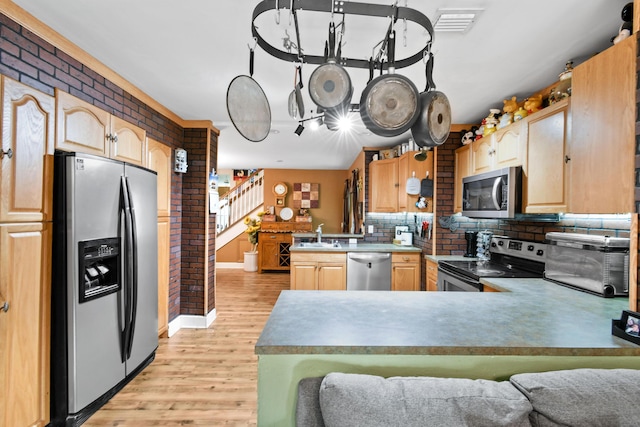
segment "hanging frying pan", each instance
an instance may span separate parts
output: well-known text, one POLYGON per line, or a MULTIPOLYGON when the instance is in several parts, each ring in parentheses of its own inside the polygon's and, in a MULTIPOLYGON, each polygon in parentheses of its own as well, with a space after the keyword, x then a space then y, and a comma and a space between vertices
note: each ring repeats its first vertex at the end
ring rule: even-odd
POLYGON ((325 52, 328 56, 327 63, 318 66, 312 73, 309 82, 309 93, 313 102, 319 107, 325 110, 334 110, 345 109, 350 105, 353 89, 349 75, 343 67, 337 63, 335 52, 335 24, 331 22, 329 28, 329 37, 328 46, 325 44, 325 52))
POLYGON ((370 81, 362 93, 360 103, 360 115, 366 127, 373 133, 380 136, 390 137, 399 135, 410 129, 420 113, 419 102, 419 93, 415 85, 407 77, 393 73, 395 46, 395 31, 390 31, 388 41, 389 74, 381 75, 370 81))
POLYGON ((242 75, 235 77, 230 84, 227 91, 227 111, 234 126, 243 137, 252 142, 259 142, 265 139, 268 135, 270 131, 271 121, 271 112, 269 103, 264 92, 258 83, 252 78, 254 65, 254 50, 250 48, 250 76, 242 75))
POLYGON ((426 65, 426 72, 427 82, 425 91, 420 94, 420 113, 416 121, 411 128, 411 132, 414 140, 419 147, 434 147, 443 144, 449 136, 451 124, 451 110, 449 101, 445 94, 435 90, 435 85, 432 78, 433 62, 433 57, 429 52, 429 58, 426 65))

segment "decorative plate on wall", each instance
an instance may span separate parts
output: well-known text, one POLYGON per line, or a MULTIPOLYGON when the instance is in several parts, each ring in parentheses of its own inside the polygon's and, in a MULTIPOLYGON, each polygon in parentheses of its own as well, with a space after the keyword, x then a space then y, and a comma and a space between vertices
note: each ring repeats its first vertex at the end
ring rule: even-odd
POLYGON ((319 183, 293 183, 293 207, 298 209, 305 208, 319 208, 319 183))
POLYGON ((293 212, 291 208, 286 207, 281 210, 279 216, 280 214, 281 219, 286 221, 290 220, 293 216, 293 212))

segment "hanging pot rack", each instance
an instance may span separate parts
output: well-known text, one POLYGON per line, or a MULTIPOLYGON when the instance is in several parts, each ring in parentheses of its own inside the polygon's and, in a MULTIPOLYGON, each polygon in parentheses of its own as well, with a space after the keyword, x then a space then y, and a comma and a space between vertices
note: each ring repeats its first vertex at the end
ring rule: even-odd
MULTIPOLYGON (((338 0, 289 0, 263 0, 254 8, 251 27, 252 35, 260 47, 266 52, 272 56, 285 61, 320 65, 326 62, 326 55, 319 55, 305 54, 300 41, 300 31, 297 16, 297 11, 309 11, 343 15, 357 15, 392 19, 392 26, 398 20, 404 20, 413 22, 424 28, 429 36, 423 48, 408 57, 395 60, 395 68, 399 69, 413 65, 429 55, 434 36, 433 27, 430 20, 422 13, 414 9, 393 5, 388 6, 375 4, 344 1, 338 0), (276 23, 278 22, 280 11, 287 9, 293 18, 295 28, 297 45, 297 52, 284 51, 270 44, 260 35, 256 23, 256 18, 265 12, 272 11, 277 11, 276 23)), ((371 60, 342 57, 337 58, 339 64, 346 67, 370 69, 371 60)), ((388 63, 376 60, 380 69, 385 70, 389 67, 388 63)), ((382 49, 386 43, 390 30, 387 30, 382 49)))

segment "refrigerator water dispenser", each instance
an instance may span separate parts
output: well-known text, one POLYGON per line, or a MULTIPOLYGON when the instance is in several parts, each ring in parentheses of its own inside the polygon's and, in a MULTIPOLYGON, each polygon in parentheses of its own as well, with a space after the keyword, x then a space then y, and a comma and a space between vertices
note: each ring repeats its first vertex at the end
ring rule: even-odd
POLYGON ((80 281, 79 298, 81 303, 113 293, 121 289, 120 280, 120 247, 118 238, 107 238, 94 240, 78 242, 79 250, 79 267, 80 281))

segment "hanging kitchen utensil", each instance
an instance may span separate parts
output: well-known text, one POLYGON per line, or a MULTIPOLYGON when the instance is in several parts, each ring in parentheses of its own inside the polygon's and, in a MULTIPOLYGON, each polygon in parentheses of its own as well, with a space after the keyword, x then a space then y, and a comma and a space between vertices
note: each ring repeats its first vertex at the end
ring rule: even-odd
POLYGON ((353 89, 349 75, 343 67, 337 63, 335 52, 335 25, 332 21, 329 26, 329 36, 328 45, 325 43, 325 53, 327 53, 327 63, 319 66, 312 73, 309 82, 309 93, 313 102, 319 107, 325 110, 346 110, 350 105, 353 89))
POLYGON ((297 85, 297 78, 298 74, 297 69, 294 72, 294 88, 289 95, 288 102, 288 110, 290 117, 294 119, 298 119, 298 106, 296 97, 297 85))
POLYGON ((360 103, 360 115, 366 127, 373 133, 380 136, 390 137, 399 135, 410 129, 420 114, 419 101, 419 93, 415 85, 407 77, 394 73, 395 37, 395 31, 391 30, 388 34, 387 40, 389 65, 387 74, 378 76, 368 83, 361 96, 360 103))
POLYGON ((303 119, 305 114, 304 103, 301 90, 303 88, 302 67, 300 64, 296 69, 298 78, 297 83, 295 86, 295 99, 297 107, 299 119, 303 119))
POLYGON ((408 178, 406 184, 406 193, 409 195, 416 195, 420 194, 421 187, 421 183, 419 179, 415 177, 415 172, 416 171, 412 172, 412 177, 408 178))
POLYGON ((268 100, 264 92, 258 83, 253 79, 254 63, 254 48, 250 48, 250 76, 241 75, 234 78, 229 85, 227 92, 227 108, 229 116, 234 126, 243 137, 252 142, 259 142, 265 139, 269 135, 271 124, 271 112, 268 100))
POLYGON ((427 81, 425 91, 420 94, 420 112, 417 119, 411 128, 411 132, 416 144, 422 147, 433 147, 443 144, 449 136, 451 124, 451 110, 449 101, 445 94, 435 90, 435 84, 432 77, 433 63, 433 55, 427 51, 428 58, 425 69, 427 81))
POLYGON ((426 176, 425 178, 421 180, 420 187, 420 196, 425 197, 433 197, 434 188, 433 181, 433 180, 429 178, 429 172, 426 172, 426 176))
POLYGON ((421 147, 420 150, 414 154, 414 159, 417 161, 424 161, 427 159, 428 155, 428 151, 424 150, 421 147))

